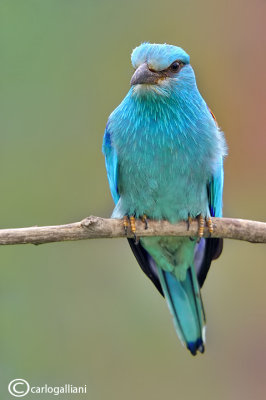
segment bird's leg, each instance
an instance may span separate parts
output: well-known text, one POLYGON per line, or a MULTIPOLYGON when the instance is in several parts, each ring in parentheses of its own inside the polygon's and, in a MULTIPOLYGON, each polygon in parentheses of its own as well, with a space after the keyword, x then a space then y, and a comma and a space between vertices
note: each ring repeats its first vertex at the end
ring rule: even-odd
POLYGON ((146 215, 144 213, 141 219, 142 221, 145 225, 145 230, 148 229, 148 220, 146 215))
POLYGON ((201 213, 197 218, 198 220, 198 236, 200 240, 203 236, 204 230, 204 225, 205 221, 201 213))
POLYGON ((130 216, 130 225, 132 233, 135 234, 136 230, 135 222, 135 218, 134 216, 130 216))
POLYGON ((123 224, 126 237, 128 233, 128 229, 129 223, 128 216, 124 216, 123 219, 123 224))
POLYGON ((136 221, 134 216, 130 216, 129 218, 130 220, 130 224, 131 230, 133 234, 135 240, 135 244, 138 244, 139 242, 139 240, 136 235, 136 224, 135 226, 136 221))
POLYGON ((209 218, 206 218, 206 222, 210 235, 210 237, 213 232, 213 225, 211 217, 207 217, 209 218))
POLYGON ((127 215, 123 217, 123 224, 125 232, 125 235, 128 236, 129 230, 129 226, 131 230, 131 231, 133 234, 135 240, 135 244, 138 244, 139 240, 136 235, 136 221, 134 216, 127 216, 127 215))
MULTIPOLYGON (((126 236, 128 235, 128 229, 130 225, 131 233, 132 231, 133 235, 135 240, 135 244, 137 244, 139 243, 139 239, 136 235, 136 221, 135 216, 124 216, 123 219, 123 224, 126 236)), ((148 220, 146 215, 144 214, 141 218, 142 221, 145 225, 145 229, 148 229, 148 220)))

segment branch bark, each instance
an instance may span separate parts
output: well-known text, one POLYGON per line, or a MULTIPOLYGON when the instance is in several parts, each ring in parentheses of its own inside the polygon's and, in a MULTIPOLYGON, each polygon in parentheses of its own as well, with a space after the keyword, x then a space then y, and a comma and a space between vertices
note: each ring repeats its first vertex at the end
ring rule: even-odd
MULTIPOLYGON (((64 225, 20 228, 14 229, 0 229, 0 245, 23 244, 31 243, 32 244, 39 244, 55 242, 102 238, 119 238, 126 237, 122 221, 117 219, 106 219, 94 216, 90 216, 81 221, 64 225)), ((262 222, 239 219, 225 218, 212 218, 213 222, 213 232, 212 237, 235 239, 256 243, 266 243, 266 223, 262 222)), ((198 223, 195 219, 191 222, 189 232, 187 229, 187 223, 183 221, 176 224, 171 224, 166 221, 159 221, 149 220, 149 226, 147 230, 144 225, 140 220, 136 220, 136 227, 137 236, 197 236, 198 227, 198 223)), ((204 237, 210 236, 206 226, 204 232, 204 237)), ((132 233, 127 236, 132 238, 132 233)))

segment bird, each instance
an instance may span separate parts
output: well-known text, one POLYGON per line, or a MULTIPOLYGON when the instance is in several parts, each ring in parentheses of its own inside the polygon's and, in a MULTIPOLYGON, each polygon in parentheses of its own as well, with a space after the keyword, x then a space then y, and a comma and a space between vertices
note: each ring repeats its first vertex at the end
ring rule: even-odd
POLYGON ((111 218, 120 218, 127 234, 130 228, 135 237, 128 238, 129 244, 141 268, 165 299, 172 315, 175 328, 180 341, 193 355, 205 352, 205 331, 206 319, 200 290, 204 282, 212 261, 221 255, 223 244, 222 239, 210 237, 213 232, 212 217, 222 217, 222 198, 224 178, 223 161, 227 153, 227 147, 223 132, 219 127, 213 114, 198 90, 194 71, 190 63, 190 56, 180 47, 173 45, 144 42, 134 49, 131 55, 131 60, 134 70, 130 83, 130 88, 124 99, 109 116, 104 134, 102 150, 104 154, 107 173, 110 189, 115 205, 111 218), (148 220, 166 220, 172 223, 187 221, 189 227, 191 219, 198 218, 199 228, 197 237, 137 237, 135 220, 140 218, 148 229, 148 220), (203 239, 203 230, 206 223, 209 228, 209 237, 203 239))

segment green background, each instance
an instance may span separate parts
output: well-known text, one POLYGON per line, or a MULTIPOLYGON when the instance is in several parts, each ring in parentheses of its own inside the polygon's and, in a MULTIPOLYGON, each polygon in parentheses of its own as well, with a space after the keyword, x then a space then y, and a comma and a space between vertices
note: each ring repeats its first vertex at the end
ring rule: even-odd
MULTIPOLYGON (((103 133, 108 116, 126 94, 132 72, 129 53, 142 41, 165 42, 182 46, 190 54, 200 90, 225 132, 229 148, 229 155, 225 163, 224 216, 265 220, 266 183, 265 179, 266 23, 266 3, 262 0, 203 1, 113 0, 1 0, 0 5, 0 121, 1 135, 0 158, 1 188, 0 225, 4 228, 67 223, 77 221, 88 215, 110 216, 113 205, 107 182, 101 147, 103 133)), ((193 358, 178 342, 166 304, 139 268, 125 240, 94 240, 89 241, 31 246, 3 246, 0 255, 0 398, 8 399, 7 384, 13 378, 25 378, 33 385, 87 384, 87 396, 57 396, 63 399, 84 398, 96 400, 149 399, 203 399, 208 400, 265 399, 266 337, 265 246, 226 240, 222 257, 214 262, 203 290, 203 297, 207 315, 207 349, 204 355, 193 358)))

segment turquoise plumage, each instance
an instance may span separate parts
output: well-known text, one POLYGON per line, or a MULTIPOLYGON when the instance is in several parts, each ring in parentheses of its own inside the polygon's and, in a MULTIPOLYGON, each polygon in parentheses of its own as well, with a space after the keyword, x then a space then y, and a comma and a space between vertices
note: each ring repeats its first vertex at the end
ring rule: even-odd
MULTIPOLYGON (((132 52, 132 62, 135 72, 131 80, 131 87, 125 98, 109 117, 104 137, 103 146, 109 183, 115 206, 112 217, 119 218, 126 216, 140 217, 144 215, 152 219, 165 219, 171 222, 202 216, 208 218, 212 216, 222 216, 223 164, 226 148, 224 137, 197 88, 194 72, 189 62, 189 56, 184 50, 177 46, 143 43, 132 52)), ((218 239, 201 239, 199 244, 196 239, 167 237, 142 237, 138 245, 129 239, 130 245, 141 267, 165 297, 173 317, 178 336, 193 354, 204 351, 204 333, 205 317, 199 289, 205 279, 212 260, 220 254, 222 247, 222 241, 218 239)))

